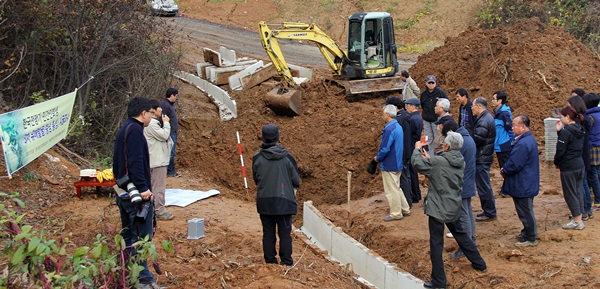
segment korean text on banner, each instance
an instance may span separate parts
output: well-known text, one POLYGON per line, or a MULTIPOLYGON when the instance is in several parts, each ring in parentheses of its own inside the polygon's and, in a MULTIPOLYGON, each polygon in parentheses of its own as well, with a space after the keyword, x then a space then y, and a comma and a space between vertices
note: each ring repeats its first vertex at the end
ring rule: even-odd
POLYGON ((64 138, 67 134, 72 111, 76 95, 76 91, 55 98, 35 105, 9 112, 0 115, 0 132, 7 171, 9 176, 35 159, 64 138))

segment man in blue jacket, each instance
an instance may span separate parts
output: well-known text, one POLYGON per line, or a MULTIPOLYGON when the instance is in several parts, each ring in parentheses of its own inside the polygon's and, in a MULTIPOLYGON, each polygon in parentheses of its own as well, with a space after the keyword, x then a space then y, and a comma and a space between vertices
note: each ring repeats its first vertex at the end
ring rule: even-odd
POLYGON ((496 153, 500 169, 508 159, 511 148, 511 144, 514 138, 514 134, 512 130, 512 113, 509 106, 507 106, 507 94, 503 91, 496 91, 492 97, 492 105, 494 108, 494 118, 496 129, 496 135, 494 145, 494 150, 496 153))
POLYGON ((395 105, 386 105, 383 110, 383 118, 386 124, 382 133, 380 148, 374 159, 379 165, 382 172, 384 191, 390 207, 390 214, 383 219, 386 221, 401 220, 404 215, 408 216, 411 214, 409 205, 400 187, 400 179, 403 168, 404 136, 402 128, 396 119, 397 110, 395 105))
POLYGON ((528 116, 519 113, 514 119, 512 123, 512 128, 516 136, 516 138, 508 160, 501 169, 501 174, 505 179, 501 190, 514 198, 513 199, 517 213, 524 227, 516 237, 518 241, 514 245, 520 247, 537 246, 537 227, 533 209, 533 198, 537 196, 539 191, 540 175, 537 143, 529 128, 530 120, 528 116))

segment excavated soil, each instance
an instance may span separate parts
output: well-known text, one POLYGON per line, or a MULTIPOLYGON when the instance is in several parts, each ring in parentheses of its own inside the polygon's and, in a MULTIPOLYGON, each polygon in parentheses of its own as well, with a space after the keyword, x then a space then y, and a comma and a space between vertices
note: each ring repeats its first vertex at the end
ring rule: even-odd
MULTIPOLYGON (((168 187, 205 190, 215 188, 221 191, 220 195, 184 208, 168 208, 176 216, 173 221, 159 223, 155 240, 172 240, 178 249, 175 255, 158 250, 164 274, 157 280, 170 288, 358 288, 344 268, 333 264, 305 245, 297 234, 294 238, 294 259, 299 263, 288 272, 288 268, 263 264, 260 240, 261 232, 260 222, 253 203, 255 188, 251 179, 251 157, 260 146, 260 128, 269 122, 280 126, 281 142, 298 160, 302 182, 298 195, 298 202, 310 200, 352 236, 415 276, 427 281, 431 267, 429 258, 427 221, 420 203, 413 207, 413 215, 400 222, 382 223, 387 210, 380 177, 367 174, 364 168, 376 152, 383 123, 381 116, 381 97, 364 97, 355 102, 348 102, 339 88, 328 86, 322 81, 330 72, 319 69, 316 82, 302 86, 304 113, 294 118, 275 116, 264 104, 264 96, 275 82, 232 94, 238 105, 239 118, 224 122, 219 120, 217 110, 207 97, 195 88, 178 81, 172 83, 179 88, 180 139, 178 144, 177 165, 183 178, 168 178, 168 187), (186 239, 187 219, 206 218, 206 238, 194 241, 186 239), (244 189, 235 131, 240 133, 250 189, 244 189), (347 172, 352 171, 351 204, 347 204, 347 172)), ((425 74, 436 74, 443 89, 453 93, 459 87, 470 87, 473 95, 489 97, 493 91, 505 86, 514 112, 531 115, 535 135, 543 153, 543 130, 541 122, 551 108, 564 105, 571 89, 580 85, 590 91, 600 91, 600 61, 580 43, 559 29, 547 27, 534 20, 529 20, 512 27, 485 31, 473 27, 456 37, 447 39, 445 45, 420 58, 410 72, 423 88, 425 74)), ((557 170, 547 163, 542 163, 541 194, 534 200, 540 243, 537 247, 515 249, 513 237, 521 228, 511 199, 497 198, 498 220, 477 226, 478 246, 489 267, 487 274, 470 269, 468 261, 449 259, 450 252, 456 249, 456 243, 448 238, 444 260, 450 288, 598 288, 600 284, 600 255, 595 250, 600 244, 598 219, 588 220, 584 231, 566 231, 559 228, 567 220, 568 210, 561 193, 557 170)), ((107 189, 96 195, 87 190, 82 200, 75 199, 71 183, 77 174, 76 158, 59 150, 49 152, 60 159, 59 163, 43 156, 17 173, 12 180, 1 179, 0 191, 21 191, 33 213, 25 219, 41 227, 69 234, 78 246, 91 242, 97 233, 113 234, 119 229, 118 214, 107 189)), ((502 184, 496 168, 492 168, 492 184, 495 190, 502 184)), ((185 59, 201 59, 201 52, 190 49, 185 59)), ((473 208, 479 213, 479 199, 473 198, 473 208)), ((293 221, 298 228, 302 224, 301 213, 293 221)), ((187 70, 194 71, 193 62, 188 62, 187 70)))

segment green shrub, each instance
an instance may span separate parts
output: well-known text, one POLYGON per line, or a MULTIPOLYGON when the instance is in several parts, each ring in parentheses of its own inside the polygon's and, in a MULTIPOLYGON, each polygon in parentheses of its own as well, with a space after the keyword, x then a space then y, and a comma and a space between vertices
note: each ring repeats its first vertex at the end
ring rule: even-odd
MULTIPOLYGON (((138 276, 143 267, 137 264, 141 260, 151 259, 153 261, 157 259, 155 244, 146 239, 137 242, 130 247, 136 248, 138 253, 134 256, 128 257, 126 251, 127 247, 121 235, 115 235, 112 241, 100 234, 96 235, 93 245, 79 247, 71 251, 66 249, 75 246, 68 238, 57 240, 49 239, 47 232, 36 232, 32 226, 23 223, 25 205, 19 198, 18 194, 8 194, 0 192, 0 227, 4 229, 0 233, 0 237, 3 241, 3 252, 7 262, 8 276, 0 277, 0 286, 11 288, 23 287, 64 288, 127 288, 131 285, 135 285, 138 276)), ((173 245, 169 242, 163 242, 164 249, 173 253, 173 245)))

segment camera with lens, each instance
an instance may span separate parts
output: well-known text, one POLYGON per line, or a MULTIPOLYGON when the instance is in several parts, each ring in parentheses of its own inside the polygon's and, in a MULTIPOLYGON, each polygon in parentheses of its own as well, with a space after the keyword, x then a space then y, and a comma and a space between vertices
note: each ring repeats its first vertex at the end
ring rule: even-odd
POLYGON ((136 204, 142 201, 142 199, 139 191, 135 185, 131 181, 128 175, 127 174, 122 177, 116 180, 116 183, 118 187, 126 191, 131 200, 131 203, 136 204))
POLYGON ((144 220, 145 221, 147 217, 150 210, 151 201, 144 201, 139 207, 137 212, 136 213, 136 218, 140 220, 144 220))

